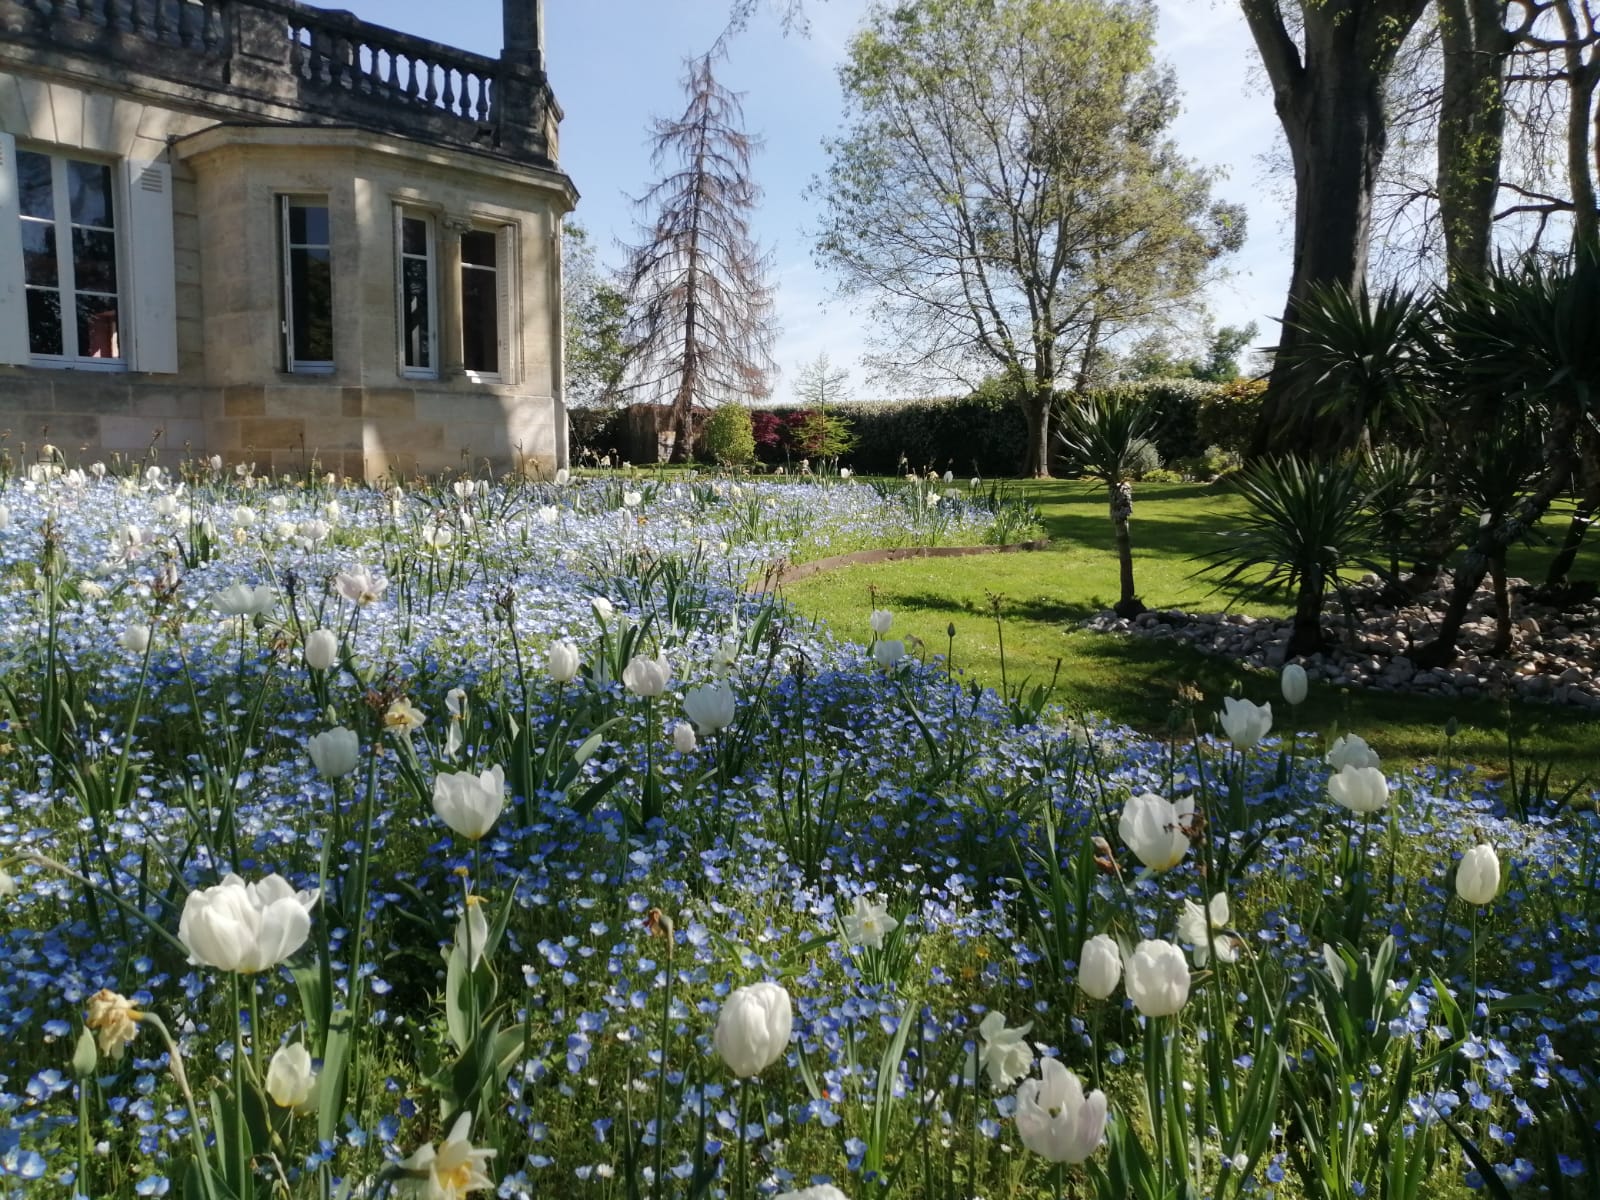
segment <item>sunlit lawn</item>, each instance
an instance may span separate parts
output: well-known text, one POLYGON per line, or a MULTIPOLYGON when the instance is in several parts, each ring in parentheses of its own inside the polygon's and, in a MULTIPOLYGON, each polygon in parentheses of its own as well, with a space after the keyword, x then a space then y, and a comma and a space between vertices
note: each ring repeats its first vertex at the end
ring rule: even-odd
MULTIPOLYGON (((1275 701, 1275 712, 1284 713, 1275 677, 1165 641, 1086 633, 1076 623, 1110 605, 1117 597, 1117 567, 1103 488, 1083 482, 1047 481, 1023 485, 1038 507, 1052 546, 1045 551, 956 559, 924 559, 843 568, 790 584, 786 591, 801 613, 827 622, 842 636, 866 640, 866 616, 873 604, 896 612, 896 633, 921 638, 929 655, 945 653, 950 625, 955 629, 953 659, 956 669, 997 688, 1002 682, 1000 641, 989 598, 1002 598, 1005 680, 1049 680, 1060 663, 1058 696, 1064 701, 1148 731, 1163 728, 1179 685, 1197 682, 1212 702, 1236 685, 1249 698, 1275 701)), ((1285 596, 1245 598, 1217 589, 1198 560, 1244 509, 1239 499, 1206 485, 1150 485, 1138 488, 1133 527, 1136 580, 1141 597, 1149 606, 1218 611, 1231 603, 1254 616, 1289 612, 1285 596)), ((1439 755, 1448 718, 1458 718, 1455 755, 1501 773, 1507 766, 1506 711, 1500 703, 1320 688, 1296 716, 1306 730, 1356 729, 1376 744, 1395 763, 1439 755)), ((1561 777, 1600 779, 1600 720, 1580 710, 1520 703, 1513 714, 1523 753, 1554 762, 1561 777)), ((1535 546, 1514 556, 1512 574, 1540 575, 1551 550, 1535 546)), ((1600 575, 1600 548, 1592 540, 1579 560, 1575 577, 1600 575)), ((1547 535, 1558 535, 1565 525, 1559 518, 1548 521, 1547 535)))

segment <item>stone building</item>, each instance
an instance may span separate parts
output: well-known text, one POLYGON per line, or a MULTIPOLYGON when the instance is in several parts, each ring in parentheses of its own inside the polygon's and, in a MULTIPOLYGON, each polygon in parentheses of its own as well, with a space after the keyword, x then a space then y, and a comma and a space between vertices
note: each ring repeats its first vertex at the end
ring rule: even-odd
POLYGON ((319 464, 359 478, 490 464, 497 470, 550 471, 568 462, 561 354, 561 220, 577 197, 557 161, 558 108, 544 73, 541 0, 504 0, 504 52, 495 60, 289 0, 0 0, 0 428, 13 458, 32 457, 46 440, 72 460, 211 454, 281 472, 319 464))

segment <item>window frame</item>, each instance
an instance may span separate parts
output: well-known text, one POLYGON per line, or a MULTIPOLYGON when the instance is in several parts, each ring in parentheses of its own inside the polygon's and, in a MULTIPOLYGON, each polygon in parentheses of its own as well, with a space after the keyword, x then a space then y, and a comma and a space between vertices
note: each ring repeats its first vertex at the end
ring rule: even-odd
POLYGON ((498 384, 507 382, 510 377, 507 360, 510 352, 508 299, 509 293, 506 275, 512 227, 501 224, 473 223, 461 236, 471 233, 489 234, 494 240, 494 263, 492 267, 481 264, 467 264, 464 254, 460 255, 461 278, 458 283, 463 372, 464 377, 474 383, 498 384), (493 275, 492 295, 496 322, 495 335, 497 369, 493 371, 476 370, 465 365, 467 339, 466 274, 467 270, 484 271, 493 275))
POLYGON ((438 216, 432 211, 403 203, 396 203, 394 209, 396 330, 397 338, 396 370, 400 378, 415 380, 437 380, 441 378, 440 364, 439 287, 439 263, 438 216), (407 365, 405 267, 407 259, 424 259, 428 301, 426 354, 430 365, 424 367, 407 365), (425 254, 421 256, 405 251, 404 224, 406 220, 421 220, 425 228, 425 254))
MULTIPOLYGON (((27 325, 26 295, 33 290, 54 290, 60 298, 62 354, 39 354, 29 347, 28 365, 34 368, 116 373, 130 371, 128 325, 125 316, 128 275, 125 232, 126 211, 118 187, 121 178, 117 159, 68 147, 53 147, 20 143, 15 146, 17 175, 19 182, 21 154, 36 154, 51 163, 52 216, 48 225, 55 233, 56 285, 53 289, 27 283, 25 272, 22 283, 24 321, 31 344, 31 326, 27 325), (67 182, 68 163, 76 162, 107 169, 106 198, 112 220, 109 227, 83 226, 112 234, 115 284, 117 355, 99 356, 66 353, 68 345, 79 352, 76 312, 78 294, 107 295, 79 288, 73 254, 71 198, 67 182)), ((30 223, 43 223, 43 219, 19 213, 19 229, 30 223)))
POLYGON ((330 348, 336 356, 333 315, 337 308, 333 300, 334 271, 332 207, 328 195, 297 193, 278 194, 281 285, 280 290, 282 349, 282 369, 285 373, 301 375, 332 375, 336 369, 336 357, 327 360, 299 360, 294 357, 295 339, 293 269, 292 250, 319 247, 327 250, 329 267, 330 307, 329 330, 330 348), (293 242, 290 233, 290 212, 295 207, 320 207, 328 214, 327 243, 293 242))

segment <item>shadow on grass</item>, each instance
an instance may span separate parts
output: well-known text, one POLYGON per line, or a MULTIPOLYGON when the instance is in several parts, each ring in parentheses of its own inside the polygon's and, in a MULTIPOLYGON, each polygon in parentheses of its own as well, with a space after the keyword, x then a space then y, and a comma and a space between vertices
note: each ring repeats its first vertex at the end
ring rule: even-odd
MULTIPOLYGON (((1081 621, 1111 606, 1097 597, 1086 600, 1055 600, 1038 597, 1026 600, 1016 600, 1006 595, 1002 603, 1002 616, 1007 620, 1016 619, 1054 624, 1066 624, 1081 621)), ((894 594, 894 603, 916 611, 985 617, 992 617, 992 611, 985 601, 929 592, 898 592, 894 594)))

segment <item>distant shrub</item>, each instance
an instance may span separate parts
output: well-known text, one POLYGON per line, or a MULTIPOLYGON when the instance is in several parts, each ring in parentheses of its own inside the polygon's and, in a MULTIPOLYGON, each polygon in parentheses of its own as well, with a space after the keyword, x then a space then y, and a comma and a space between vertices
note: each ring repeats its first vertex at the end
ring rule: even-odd
POLYGON ((716 408, 707 420, 700 438, 700 448, 703 456, 716 463, 727 466, 744 466, 756 458, 756 443, 751 410, 741 404, 729 403, 716 408))
POLYGON ((783 419, 776 411, 759 409, 750 412, 754 441, 758 454, 777 451, 781 445, 784 431, 783 419))
POLYGON ((1158 468, 1147 472, 1141 477, 1141 481, 1147 483, 1180 483, 1185 481, 1185 477, 1181 472, 1164 468, 1158 468))
POLYGON ((1241 379, 1216 386, 1200 405, 1198 417, 1198 434, 1207 452, 1213 447, 1242 455, 1246 450, 1260 412, 1266 385, 1265 380, 1241 379))

